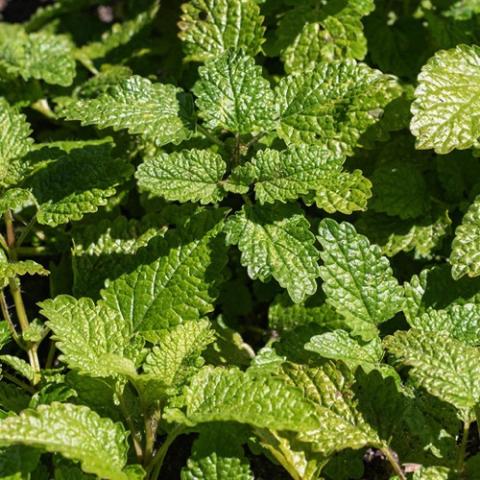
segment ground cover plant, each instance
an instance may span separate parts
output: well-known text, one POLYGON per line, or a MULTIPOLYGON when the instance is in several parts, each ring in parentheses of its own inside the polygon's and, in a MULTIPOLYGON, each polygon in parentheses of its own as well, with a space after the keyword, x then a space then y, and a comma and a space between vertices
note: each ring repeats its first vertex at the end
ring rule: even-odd
POLYGON ((170 0, 58 0, 28 9, 14 0, 2 4, 4 19, 0 24, 0 277, 0 478, 41 480, 270 479, 316 480, 393 479, 435 480, 480 478, 480 96, 480 2, 473 0, 192 0, 185 2, 170 0))

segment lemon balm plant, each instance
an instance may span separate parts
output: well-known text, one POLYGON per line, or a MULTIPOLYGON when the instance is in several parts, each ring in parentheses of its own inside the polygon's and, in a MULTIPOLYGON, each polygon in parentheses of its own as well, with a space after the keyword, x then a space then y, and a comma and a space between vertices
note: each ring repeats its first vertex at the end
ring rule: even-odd
POLYGON ((479 6, 477 1, 294 0, 151 0, 111 2, 112 25, 97 16, 97 0, 58 0, 40 8, 24 23, 0 23, 0 209, 3 219, 0 241, 0 479, 224 479, 287 478, 311 480, 476 478, 479 470, 480 368, 480 181, 478 101, 480 74, 479 6))

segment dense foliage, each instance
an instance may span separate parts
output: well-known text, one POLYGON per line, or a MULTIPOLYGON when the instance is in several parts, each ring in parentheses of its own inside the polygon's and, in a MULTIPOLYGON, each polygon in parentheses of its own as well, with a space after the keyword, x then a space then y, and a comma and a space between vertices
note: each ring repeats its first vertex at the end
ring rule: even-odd
POLYGON ((311 480, 480 478, 480 45, 480 3, 476 0, 210 0, 122 0, 105 7, 104 0, 58 0, 40 7, 25 23, 0 22, 0 209, 3 219, 0 238, 0 480, 147 479, 247 480, 257 478, 311 480))

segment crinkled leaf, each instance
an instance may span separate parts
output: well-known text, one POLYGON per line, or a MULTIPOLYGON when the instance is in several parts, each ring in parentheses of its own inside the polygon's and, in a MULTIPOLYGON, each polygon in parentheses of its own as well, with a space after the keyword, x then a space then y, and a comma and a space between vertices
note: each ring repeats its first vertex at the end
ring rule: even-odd
POLYGON ((444 332, 424 332, 413 328, 407 332, 399 331, 385 340, 386 348, 395 355, 401 363, 411 366, 410 375, 416 382, 431 394, 453 405, 459 409, 472 409, 480 399, 480 384, 479 380, 480 366, 480 352, 477 348, 465 345, 464 343, 454 339, 444 332))
POLYGON ((480 276, 480 261, 478 257, 478 253, 480 248, 480 196, 478 196, 470 206, 463 219, 461 225, 455 230, 455 237, 452 243, 452 249, 450 257, 450 262, 452 266, 452 276, 456 281, 465 275, 472 277, 480 276))
POLYGON ((228 244, 237 244, 242 253, 241 260, 242 265, 246 266, 250 277, 265 281, 273 276, 283 288, 287 289, 293 301, 297 303, 314 293, 317 287, 315 279, 318 275, 318 251, 314 245, 314 237, 309 228, 309 223, 297 206, 290 204, 280 205, 246 206, 234 216, 229 218, 225 228, 228 244))
POLYGON ((162 153, 157 156, 147 158, 140 166, 137 171, 136 177, 141 188, 155 195, 162 196, 167 200, 184 202, 191 201, 203 204, 219 202, 224 196, 220 183, 226 171, 226 164, 220 155, 208 150, 191 149, 174 152, 170 154, 162 153))
POLYGON ((128 322, 116 311, 104 305, 96 306, 91 299, 85 298, 78 300, 66 295, 61 295, 52 300, 47 300, 41 303, 41 312, 48 320, 47 324, 52 331, 58 347, 62 354, 61 359, 70 367, 92 376, 102 377, 130 371, 135 375, 135 360, 142 346, 141 342, 132 339, 134 333, 132 324, 128 322))
POLYGON ((179 385, 187 379, 196 370, 196 366, 204 349, 215 340, 215 334, 208 320, 201 320, 199 321, 189 321, 176 326, 171 330, 163 330, 157 339, 158 345, 155 345, 146 357, 143 366, 144 372, 148 375, 167 386, 179 385))
POLYGON ((121 424, 116 424, 109 419, 101 417, 87 407, 68 404, 54 403, 50 405, 43 405, 34 410, 29 409, 24 411, 18 416, 12 416, 0 421, 0 443, 4 445, 23 445, 41 448, 47 451, 59 453, 67 458, 81 462, 83 470, 88 473, 92 473, 106 479, 115 480, 128 480, 127 476, 123 471, 127 458, 126 432, 121 424))
POLYGON ((47 276, 50 272, 38 263, 32 260, 26 260, 15 262, 9 262, 2 258, 2 252, 0 252, 0 288, 3 288, 8 285, 10 279, 17 276, 30 275, 40 275, 47 276))
POLYGON ((277 134, 288 144, 302 143, 326 145, 347 154, 351 154, 361 134, 380 119, 384 108, 390 101, 399 96, 401 92, 393 78, 362 64, 351 61, 320 64, 314 69, 302 74, 288 76, 281 80, 276 92, 280 103, 280 123, 277 134))
POLYGON ((319 232, 319 240, 323 248, 321 255, 324 264, 320 269, 320 275, 323 280, 322 287, 327 296, 327 301, 333 305, 337 311, 352 321, 354 331, 365 338, 370 338, 376 334, 377 330, 376 326, 394 316, 401 309, 403 302, 403 290, 398 284, 387 259, 381 255, 379 247, 375 245, 371 245, 367 238, 357 233, 355 229, 351 224, 344 222, 339 224, 332 219, 325 219, 320 223, 319 232))
POLYGON ((191 133, 193 109, 191 97, 183 92, 180 88, 168 84, 154 83, 147 79, 139 76, 133 76, 120 82, 105 93, 93 99, 70 100, 59 108, 59 114, 69 120, 78 120, 84 125, 96 125, 100 128, 111 127, 115 130, 127 129, 130 134, 138 134, 153 141, 159 146, 172 142, 177 143, 190 137, 191 133))
POLYGON ((17 373, 24 377, 29 381, 33 381, 34 377, 35 377, 35 373, 31 365, 21 358, 11 355, 0 355, 0 363, 7 365, 17 373))
POLYGON ((250 164, 251 174, 255 179, 255 191, 257 200, 263 204, 278 201, 284 202, 296 199, 305 194, 322 188, 325 176, 330 179, 333 175, 339 175, 345 158, 337 153, 321 146, 298 145, 288 150, 282 151, 267 149, 258 152, 250 164))
POLYGON ((217 421, 233 421, 259 427, 283 430, 303 431, 312 429, 320 426, 315 405, 304 397, 300 389, 293 387, 283 380, 265 375, 261 376, 251 375, 234 368, 220 368, 204 367, 192 380, 190 386, 186 388, 185 399, 186 410, 184 422, 188 424, 193 424, 217 421))
POLYGON ((30 137, 31 129, 27 121, 25 116, 7 102, 4 98, 0 98, 0 123, 2 127, 0 131, 0 186, 7 186, 15 183, 20 180, 23 172, 23 166, 21 160, 29 151, 33 142, 30 137))
MULTIPOLYGON (((53 159, 45 164, 29 176, 26 181, 38 203, 37 221, 42 224, 54 226, 80 219, 87 213, 96 212, 100 206, 106 205, 107 199, 116 193, 116 187, 132 174, 132 167, 125 158, 118 158, 112 150, 112 145, 108 143, 93 145, 84 145, 80 142, 79 147, 71 150, 55 152, 53 159)), ((48 146, 45 149, 48 155, 48 146)))
POLYGON ((418 86, 415 92, 416 99, 412 105, 413 117, 411 123, 411 131, 417 138, 417 149, 433 149, 440 154, 445 154, 455 149, 466 149, 475 145, 480 134, 480 126, 476 113, 479 107, 477 83, 480 78, 480 47, 473 45, 459 45, 455 49, 438 51, 423 68, 418 78, 418 86))
POLYGON ((203 61, 217 57, 230 48, 242 49, 253 56, 259 52, 263 39, 264 28, 262 24, 263 19, 260 15, 260 9, 255 0, 193 0, 183 4, 181 20, 179 24, 180 31, 179 36, 184 41, 185 61, 203 61))
POLYGON ((5 191, 5 193, 0 195, 0 212, 5 212, 7 209, 16 210, 33 201, 33 197, 30 191, 26 189, 18 188, 12 188, 5 191))
POLYGON ((419 470, 415 472, 413 476, 413 480, 448 480, 452 478, 452 471, 447 467, 437 466, 439 467, 432 466, 428 467, 423 467, 419 470))
POLYGON ((135 256, 136 266, 131 272, 122 275, 116 279, 108 282, 106 287, 102 292, 103 302, 121 315, 126 322, 133 324, 135 331, 157 330, 171 327, 189 320, 197 320, 214 309, 214 301, 218 294, 219 283, 223 280, 222 271, 227 259, 224 239, 219 235, 223 225, 224 210, 205 210, 196 212, 185 225, 168 231, 164 238, 157 238, 145 249, 135 256))
POLYGON ((2 23, 0 27, 0 69, 5 69, 8 74, 21 77, 25 80, 32 78, 45 81, 50 84, 65 86, 71 85, 76 73, 76 67, 73 55, 73 45, 66 35, 56 35, 47 31, 42 31, 30 34, 17 24, 2 23))
POLYGON ((360 342, 349 335, 348 332, 339 329, 312 337, 305 347, 308 350, 317 353, 322 357, 337 360, 341 360, 352 369, 359 365, 364 365, 371 367, 379 363, 383 355, 383 350, 379 338, 375 338, 368 342, 360 342))
POLYGON ((204 119, 208 128, 224 128, 232 132, 243 134, 258 131, 267 131, 273 128, 278 116, 273 93, 267 80, 263 78, 261 67, 255 65, 254 59, 237 51, 229 51, 198 69, 200 78, 194 86, 193 91, 197 98, 195 103, 199 109, 199 116, 204 119))

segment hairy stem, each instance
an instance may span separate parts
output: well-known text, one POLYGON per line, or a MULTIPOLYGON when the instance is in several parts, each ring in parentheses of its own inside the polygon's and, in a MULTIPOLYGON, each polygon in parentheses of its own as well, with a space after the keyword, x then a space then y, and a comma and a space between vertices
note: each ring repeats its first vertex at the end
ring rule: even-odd
POLYGON ((470 421, 465 421, 463 425, 463 429, 461 441, 457 454, 457 461, 456 466, 457 472, 461 479, 464 471, 464 463, 468 438, 469 431, 470 425, 470 421))
POLYGON ((131 415, 128 410, 124 402, 123 394, 119 392, 118 396, 120 409, 126 421, 130 431, 133 444, 137 461, 141 464, 143 461, 144 455, 139 437, 137 432, 131 415))
POLYGON ((404 473, 401 467, 390 448, 386 446, 382 448, 381 449, 381 450, 390 464, 396 475, 402 480, 407 480, 407 478, 404 473))
POLYGON ((161 410, 159 406, 145 416, 145 437, 144 460, 144 465, 148 465, 152 462, 154 448, 157 435, 158 424, 160 419, 160 414, 161 410))

